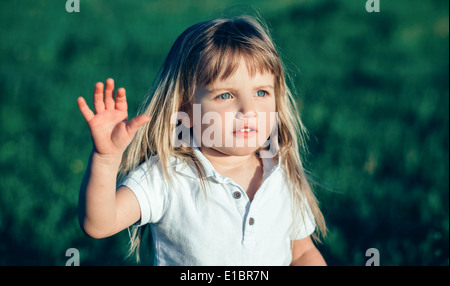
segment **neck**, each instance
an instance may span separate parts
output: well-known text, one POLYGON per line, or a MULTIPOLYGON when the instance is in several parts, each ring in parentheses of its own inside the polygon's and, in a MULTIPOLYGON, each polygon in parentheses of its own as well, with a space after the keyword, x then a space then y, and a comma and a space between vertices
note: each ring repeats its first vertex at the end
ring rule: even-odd
POLYGON ((212 148, 201 147, 202 154, 208 159, 216 170, 221 171, 228 171, 234 169, 244 168, 250 164, 256 162, 253 160, 257 159, 255 154, 253 153, 247 155, 239 156, 235 156, 222 153, 212 148))

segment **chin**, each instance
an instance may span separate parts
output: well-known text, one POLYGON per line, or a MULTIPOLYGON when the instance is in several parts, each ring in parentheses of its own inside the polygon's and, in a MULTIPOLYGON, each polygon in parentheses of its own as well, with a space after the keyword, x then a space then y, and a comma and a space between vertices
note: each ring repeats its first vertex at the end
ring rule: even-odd
POLYGON ((225 155, 232 156, 247 156, 252 154, 255 152, 260 148, 258 147, 223 147, 219 148, 213 148, 217 151, 225 155))

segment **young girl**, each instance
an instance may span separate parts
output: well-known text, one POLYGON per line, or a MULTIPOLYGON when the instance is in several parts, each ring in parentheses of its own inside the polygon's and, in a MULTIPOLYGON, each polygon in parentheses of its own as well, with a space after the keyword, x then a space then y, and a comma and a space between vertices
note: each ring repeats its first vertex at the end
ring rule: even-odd
POLYGON ((258 21, 250 17, 242 16, 231 19, 215 19, 194 25, 182 33, 175 42, 160 71, 156 87, 144 103, 142 114, 128 121, 125 89, 119 88, 114 99, 114 80, 107 79, 105 89, 101 82, 96 84, 94 94, 94 112, 90 110, 83 98, 78 98, 78 105, 90 128, 94 146, 80 192, 79 209, 80 224, 85 233, 94 238, 105 238, 132 226, 131 251, 139 252, 143 227, 149 225, 154 246, 156 265, 326 265, 311 238, 318 239, 318 234, 325 234, 325 223, 303 169, 299 149, 304 147, 304 128, 298 116, 293 97, 286 84, 283 65, 267 31, 258 21), (118 172, 125 178, 116 189, 116 177, 118 172))

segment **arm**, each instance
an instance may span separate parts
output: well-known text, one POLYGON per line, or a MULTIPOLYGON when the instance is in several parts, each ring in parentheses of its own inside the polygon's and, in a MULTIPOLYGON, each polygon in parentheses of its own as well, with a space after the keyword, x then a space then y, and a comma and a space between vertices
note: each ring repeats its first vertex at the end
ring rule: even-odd
POLYGON ((78 98, 78 104, 81 112, 89 126, 94 146, 84 178, 80 189, 78 214, 81 227, 85 233, 94 238, 102 238, 115 234, 137 221, 140 217, 139 205, 132 191, 125 187, 121 187, 116 192, 116 177, 123 153, 131 141, 138 128, 151 119, 147 115, 141 115, 129 121, 128 120, 127 106, 124 88, 118 89, 115 100, 113 95, 114 83, 113 79, 107 79, 106 88, 103 94, 103 83, 96 83, 94 94, 94 107, 96 114, 90 110, 83 97, 78 98))
POLYGON ((315 246, 310 237, 307 237, 293 242, 292 259, 291 266, 326 266, 326 263, 322 256, 315 246))

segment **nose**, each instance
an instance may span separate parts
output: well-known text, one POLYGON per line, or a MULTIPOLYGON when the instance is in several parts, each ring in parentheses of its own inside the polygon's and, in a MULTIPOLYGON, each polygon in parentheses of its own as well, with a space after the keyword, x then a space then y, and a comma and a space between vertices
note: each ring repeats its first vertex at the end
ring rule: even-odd
POLYGON ((255 108, 253 104, 250 99, 240 100, 238 111, 235 116, 238 119, 247 119, 251 118, 256 117, 256 113, 255 108))

